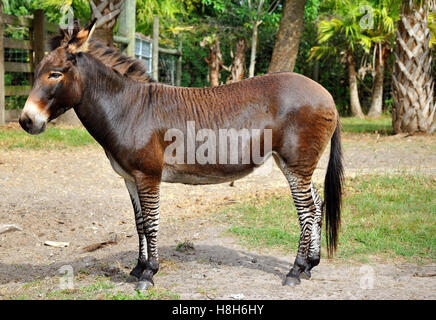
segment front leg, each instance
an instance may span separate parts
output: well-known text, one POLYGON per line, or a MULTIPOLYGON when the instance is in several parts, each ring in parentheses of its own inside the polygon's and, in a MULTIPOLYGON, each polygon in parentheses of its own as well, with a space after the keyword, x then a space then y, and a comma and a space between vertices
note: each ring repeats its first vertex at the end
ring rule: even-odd
POLYGON ((144 220, 136 184, 135 182, 127 179, 125 179, 125 183, 129 193, 133 207, 134 211, 135 218, 135 222, 137 230, 139 242, 139 253, 137 265, 134 268, 130 273, 130 281, 137 281, 141 276, 145 268, 145 263, 148 259, 147 246, 147 241, 145 236, 144 225, 144 220))
POLYGON ((157 235, 159 227, 159 183, 153 183, 148 179, 136 179, 136 182, 126 180, 126 184, 130 194, 135 212, 135 217, 139 240, 139 251, 138 262, 134 269, 131 271, 130 275, 139 280, 137 286, 137 290, 145 290, 154 285, 153 277, 157 272, 159 268, 157 245, 157 235))

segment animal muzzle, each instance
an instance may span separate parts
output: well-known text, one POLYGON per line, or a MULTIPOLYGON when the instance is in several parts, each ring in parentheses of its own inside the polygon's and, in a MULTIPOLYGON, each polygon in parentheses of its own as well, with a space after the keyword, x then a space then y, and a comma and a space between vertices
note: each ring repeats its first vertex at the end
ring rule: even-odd
POLYGON ((22 128, 27 132, 31 134, 38 134, 43 132, 49 119, 49 115, 44 106, 29 99, 28 98, 19 119, 19 122, 22 128))

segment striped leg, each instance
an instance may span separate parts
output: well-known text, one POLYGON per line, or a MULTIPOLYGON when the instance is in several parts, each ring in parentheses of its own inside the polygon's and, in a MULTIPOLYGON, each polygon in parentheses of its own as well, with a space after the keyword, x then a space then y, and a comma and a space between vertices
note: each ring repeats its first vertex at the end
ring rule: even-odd
POLYGON ((314 220, 312 228, 312 234, 311 241, 308 254, 308 259, 309 269, 305 269, 305 275, 310 279, 310 270, 314 267, 318 265, 320 261, 321 239, 321 235, 323 212, 323 202, 317 190, 311 182, 312 199, 313 198, 316 207, 314 220))
POLYGON ((136 184, 132 181, 125 179, 125 183, 129 193, 133 207, 135 216, 135 220, 139 241, 139 251, 138 262, 134 269, 130 273, 131 277, 130 278, 131 281, 137 281, 141 276, 144 269, 143 266, 148 259, 147 245, 147 241, 145 236, 144 227, 144 221, 142 213, 141 206, 137 189, 136 184))
POLYGON ((298 214, 301 232, 297 254, 294 264, 287 276, 283 285, 295 285, 300 283, 300 274, 311 269, 307 261, 312 237, 313 226, 315 221, 315 215, 316 207, 312 195, 312 191, 310 179, 305 179, 289 173, 287 176, 290 186, 293 198, 298 214))
POLYGON ((139 261, 144 269, 142 274, 139 279, 137 287, 138 290, 144 290, 154 285, 153 276, 158 272, 159 266, 158 257, 157 238, 159 227, 159 205, 160 201, 159 188, 159 184, 150 186, 151 185, 142 185, 138 184, 138 194, 144 221, 144 230, 147 246, 147 261, 139 261))
POLYGON ((286 278, 283 285, 296 285, 300 283, 300 274, 303 272, 306 278, 310 277, 311 264, 309 258, 312 257, 310 251, 313 247, 313 253, 320 252, 316 250, 317 246, 317 238, 320 237, 320 227, 318 228, 319 213, 317 209, 313 195, 313 190, 316 191, 311 182, 311 177, 313 170, 302 175, 298 175, 293 172, 281 156, 275 153, 274 158, 277 164, 285 176, 289 184, 298 215, 301 233, 299 243, 297 255, 293 266, 286 278))

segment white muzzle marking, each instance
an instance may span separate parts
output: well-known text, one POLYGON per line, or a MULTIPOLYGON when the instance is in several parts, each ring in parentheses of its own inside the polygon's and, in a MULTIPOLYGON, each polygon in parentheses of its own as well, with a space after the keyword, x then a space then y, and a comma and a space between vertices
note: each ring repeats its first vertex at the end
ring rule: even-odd
POLYGON ((23 109, 23 114, 28 116, 33 121, 36 126, 41 126, 48 121, 49 117, 49 114, 46 109, 42 107, 38 104, 33 101, 28 99, 23 109))

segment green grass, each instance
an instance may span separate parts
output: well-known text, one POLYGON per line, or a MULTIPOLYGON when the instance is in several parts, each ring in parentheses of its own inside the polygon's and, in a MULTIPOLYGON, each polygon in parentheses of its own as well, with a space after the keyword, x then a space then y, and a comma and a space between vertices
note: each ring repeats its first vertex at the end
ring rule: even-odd
POLYGON ((110 300, 179 300, 180 296, 176 293, 171 292, 166 290, 159 290, 154 288, 150 288, 145 292, 141 292, 137 291, 133 294, 120 293, 110 294, 105 297, 110 300))
POLYGON ((18 128, 0 128, 0 149, 14 149, 18 148, 35 149, 61 149, 69 147, 85 146, 89 145, 96 144, 95 140, 90 135, 84 128, 60 128, 49 126, 46 131, 38 135, 30 135, 23 130, 18 128))
POLYGON ((368 118, 360 119, 352 117, 341 118, 342 131, 352 133, 370 133, 391 134, 393 130, 392 129, 392 118, 389 116, 383 116, 379 118, 368 118))
MULTIPOLYGON (((342 227, 340 235, 337 257, 363 261, 374 255, 393 259, 401 257, 411 261, 436 261, 436 179, 430 176, 399 175, 384 175, 364 176, 346 180, 346 188, 344 196, 344 204, 342 212, 342 227)), ((288 252, 295 252, 297 248, 300 234, 296 211, 289 193, 279 197, 274 197, 263 203, 257 203, 253 201, 236 205, 226 210, 223 215, 230 226, 230 232, 237 235, 247 246, 263 246, 276 247, 288 252)), ((322 252, 326 252, 324 235, 322 252)))
MULTIPOLYGON (((46 299, 53 300, 93 300, 95 299, 104 300, 177 300, 181 297, 176 293, 171 292, 165 289, 157 288, 151 288, 145 292, 132 291, 128 293, 117 290, 115 284, 107 277, 98 276, 92 279, 92 284, 80 285, 80 277, 75 277, 75 284, 74 289, 57 289, 46 291, 46 287, 57 287, 60 279, 56 276, 46 280, 37 280, 23 285, 21 292, 11 296, 6 296, 6 299, 21 300, 46 299)), ((86 278, 90 281, 90 276, 86 278)))

